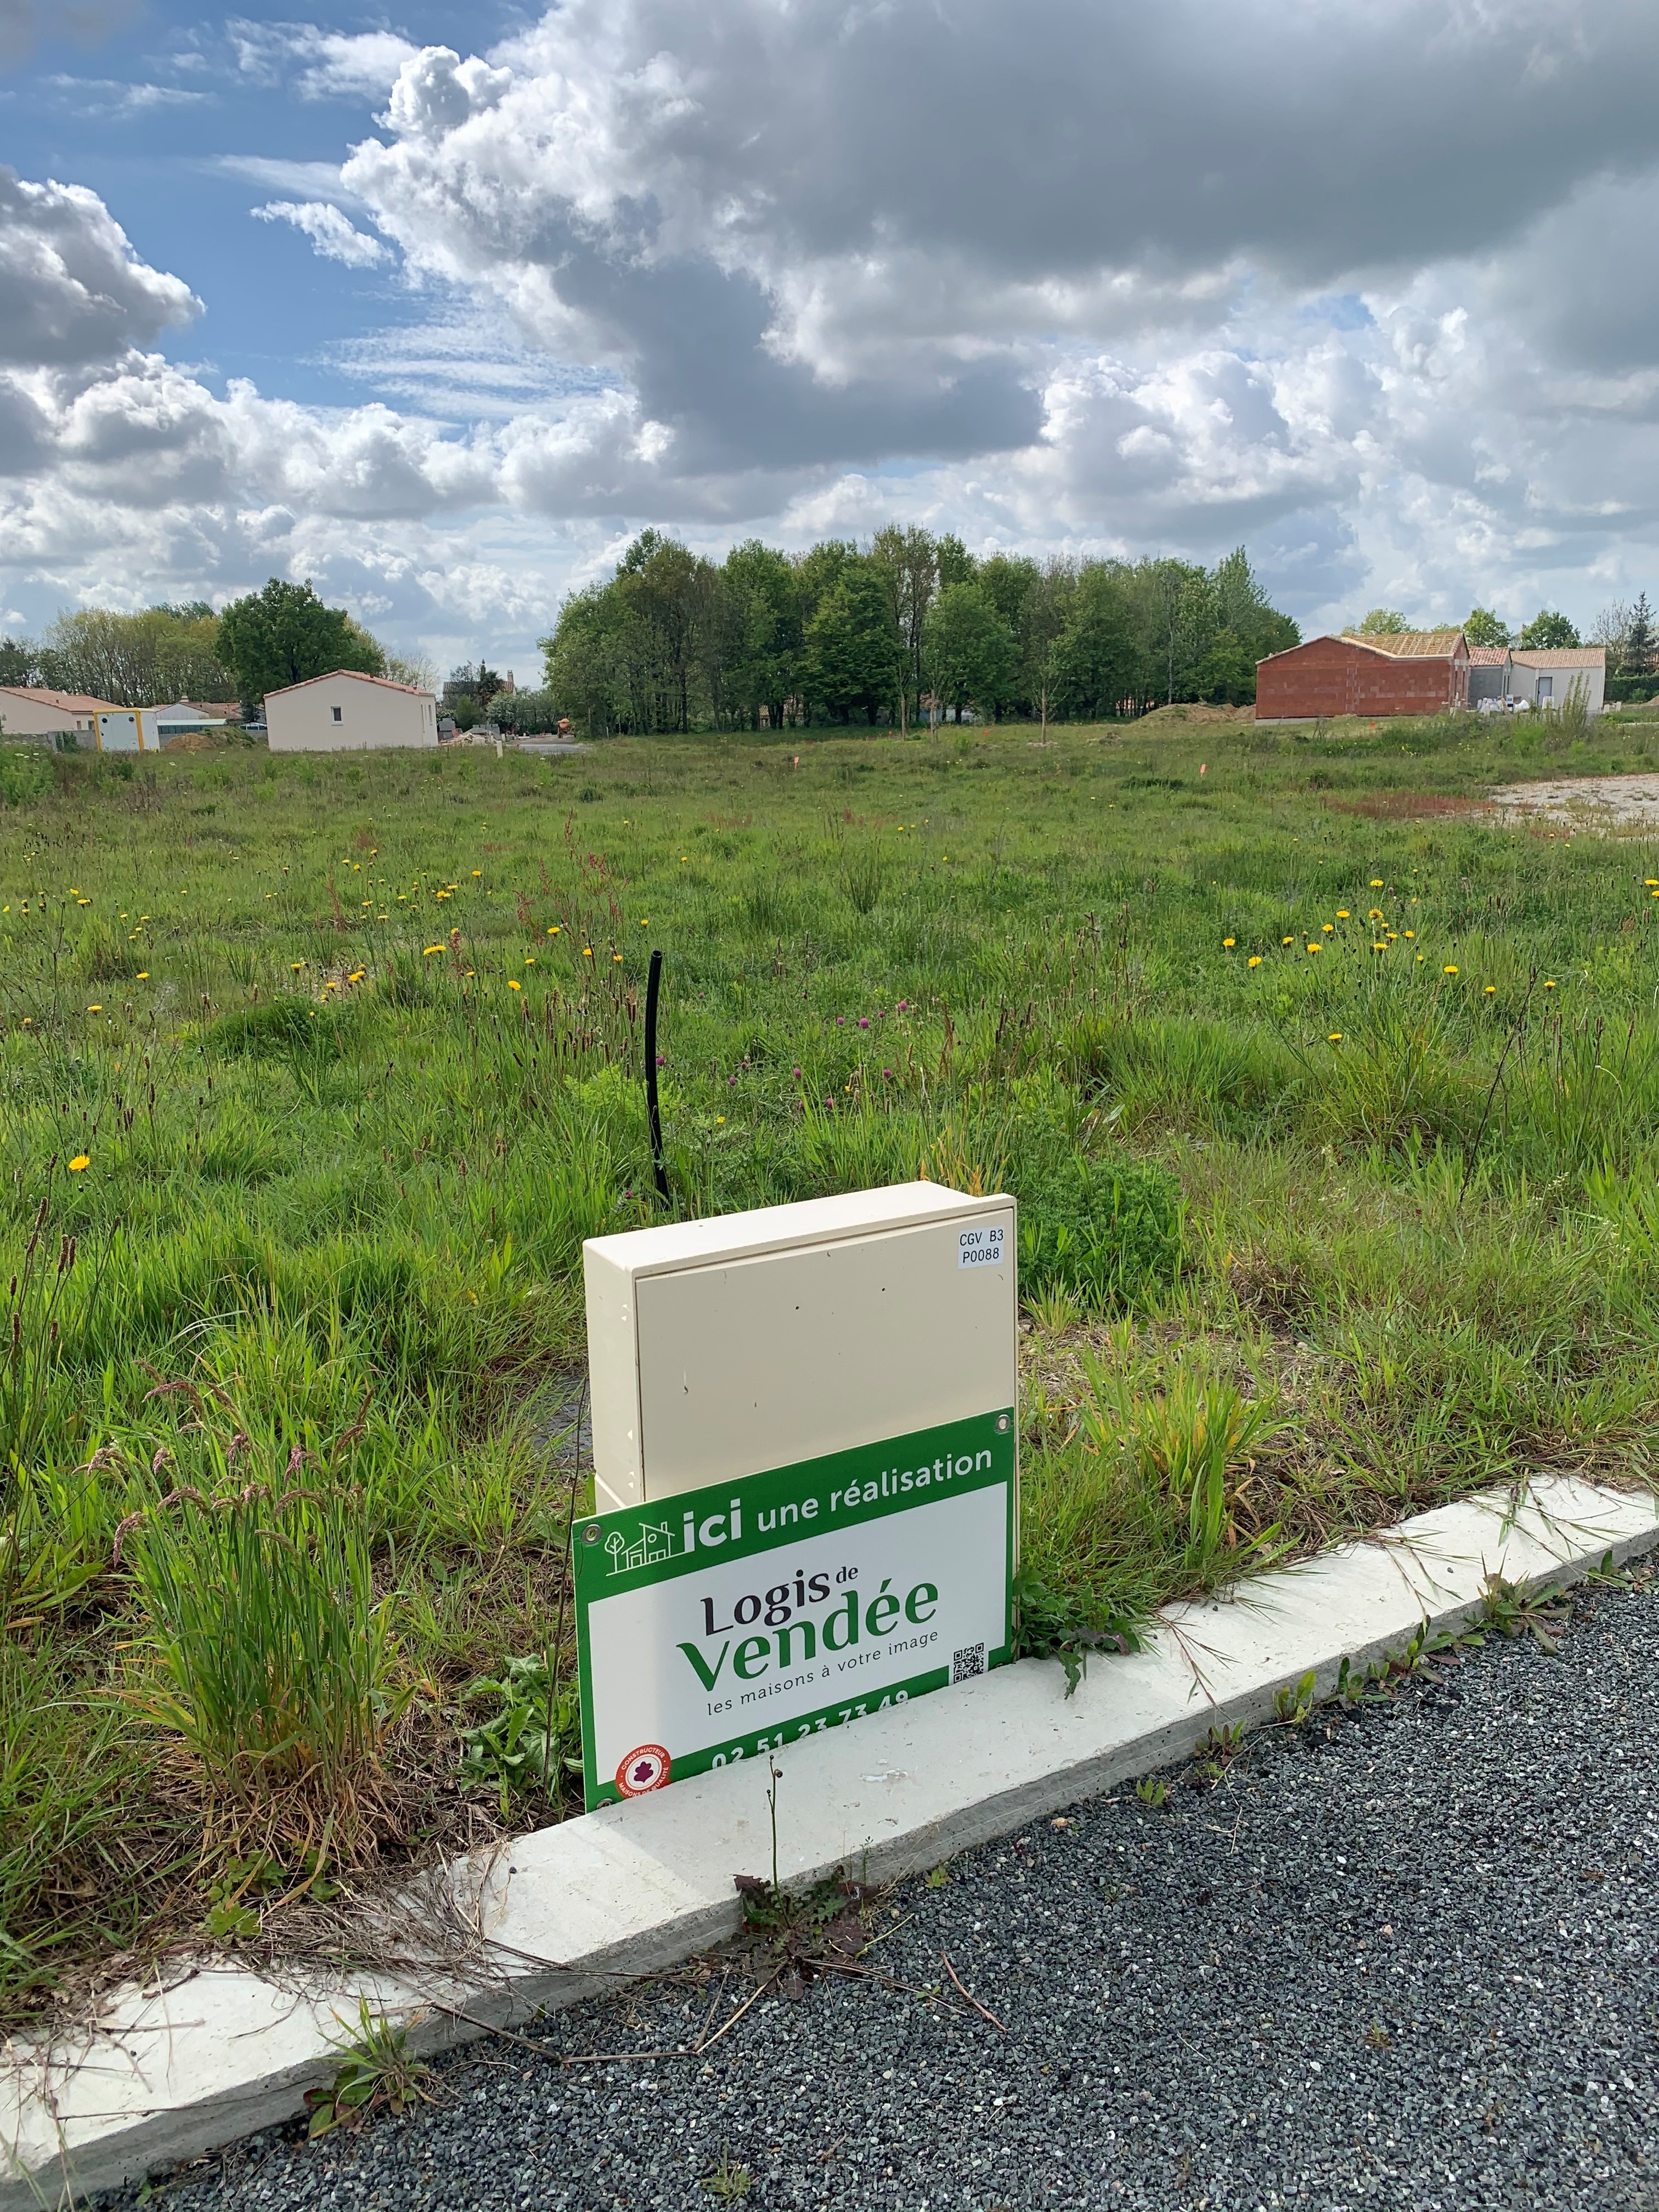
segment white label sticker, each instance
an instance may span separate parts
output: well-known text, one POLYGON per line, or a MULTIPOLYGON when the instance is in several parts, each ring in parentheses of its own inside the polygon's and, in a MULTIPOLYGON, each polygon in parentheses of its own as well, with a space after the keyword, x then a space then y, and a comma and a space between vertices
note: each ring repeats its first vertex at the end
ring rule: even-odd
POLYGON ((993 1224, 962 1230, 958 1236, 958 1268, 970 1268, 1000 1264, 1004 1255, 1005 1231, 1001 1225, 993 1224))

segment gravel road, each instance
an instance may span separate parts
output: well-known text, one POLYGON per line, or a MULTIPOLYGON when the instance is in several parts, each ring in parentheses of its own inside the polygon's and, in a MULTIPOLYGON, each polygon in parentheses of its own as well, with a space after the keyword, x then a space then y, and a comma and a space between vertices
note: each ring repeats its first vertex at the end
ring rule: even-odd
MULTIPOLYGON (((769 1994, 703 2057, 563 2067, 497 2041, 458 2054, 439 2069, 440 2102, 310 2144, 276 2130, 180 2176, 164 2200, 179 2212, 390 2212, 628 2208, 869 2206, 907 2212, 1059 2207, 1386 2207, 1395 2212, 1473 2212, 1489 2206, 1659 2212, 1659 1585, 1583 1600, 1556 1659, 1528 1640, 1498 1642, 1355 1717, 1261 1732, 1218 1781, 1178 1780, 1162 1810, 1126 1795, 1085 1803, 900 1890, 874 1909, 887 1984, 821 1978, 795 2002, 769 1994), (1000 2027, 962 2002, 944 1955, 1000 2027)), ((757 1984, 738 1966, 577 2008, 548 2024, 549 2055, 671 2048, 728 2015, 757 1984)))

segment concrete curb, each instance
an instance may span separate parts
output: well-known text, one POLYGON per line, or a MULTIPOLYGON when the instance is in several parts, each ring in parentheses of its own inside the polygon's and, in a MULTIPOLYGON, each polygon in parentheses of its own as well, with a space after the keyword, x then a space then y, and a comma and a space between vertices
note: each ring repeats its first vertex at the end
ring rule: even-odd
MULTIPOLYGON (((1427 1513, 1306 1564, 1264 1573, 1214 1602, 1168 1607, 1146 1651, 1096 1661, 1073 1699, 1057 1665, 1031 1661, 780 1752, 779 1869, 791 1885, 805 1885, 846 1865, 884 1880, 910 1873, 1188 1754, 1212 1725, 1249 1726, 1273 1715, 1275 1696, 1313 1672, 1319 1695, 1332 1691, 1344 1660, 1357 1671, 1401 1651, 1420 1625, 1455 1631, 1478 1613, 1490 1574, 1523 1586, 1577 1579, 1610 1553, 1615 1565, 1659 1543, 1659 1502, 1557 1475, 1427 1513)), ((770 1872, 765 1761, 726 1769, 519 1839, 507 1851, 453 1869, 443 1904, 478 1932, 476 1970, 344 1978, 305 1991, 217 1964, 111 1996, 97 2034, 71 2048, 10 2047, 0 2093, 0 2210, 62 2203, 201 2154, 299 2112, 306 2088, 329 2077, 360 2001, 410 2017, 428 2049, 665 1969, 735 1933, 741 1923, 732 1875, 770 1872)), ((431 1899, 406 1917, 431 1925, 431 1899)))

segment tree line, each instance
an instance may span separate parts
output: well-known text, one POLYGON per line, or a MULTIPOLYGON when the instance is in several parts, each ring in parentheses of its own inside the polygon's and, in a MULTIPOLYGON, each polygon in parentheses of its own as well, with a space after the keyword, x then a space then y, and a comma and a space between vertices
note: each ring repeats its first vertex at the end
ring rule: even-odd
POLYGON ((39 641, 0 637, 0 684, 42 686, 131 708, 162 706, 182 701, 258 708, 266 692, 342 668, 430 687, 429 672, 389 653, 343 609, 328 607, 310 586, 275 579, 216 613, 206 602, 156 605, 136 613, 89 608, 60 615, 39 641))
POLYGON ((587 735, 827 724, 903 727, 939 714, 1097 720, 1137 713, 1157 702, 1206 700, 1243 705, 1255 699, 1256 661, 1300 641, 1296 623, 1271 606, 1241 547, 1212 569, 1173 559, 1038 561, 1003 553, 976 559, 957 537, 890 526, 864 546, 834 538, 793 556, 751 538, 715 562, 652 528, 629 544, 611 578, 568 596, 543 649, 547 696, 587 735))

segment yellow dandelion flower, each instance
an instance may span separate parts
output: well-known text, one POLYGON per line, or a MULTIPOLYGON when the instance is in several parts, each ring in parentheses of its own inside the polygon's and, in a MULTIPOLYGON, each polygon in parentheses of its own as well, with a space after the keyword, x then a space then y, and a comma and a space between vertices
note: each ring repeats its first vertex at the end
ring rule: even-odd
POLYGON ((1342 1033, 1339 1032, 1329 1033, 1328 1042, 1334 1043, 1342 1041, 1342 1033))
POLYGON ((1334 932, 1334 924, 1329 921, 1322 926, 1324 933, 1330 933, 1334 932))
POLYGON ((1543 987, 1547 990, 1552 990, 1557 987, 1553 979, 1547 979, 1543 987))
POLYGON ((302 961, 295 961, 290 963, 292 972, 297 973, 301 971, 306 963, 302 961))
POLYGON ((1452 964, 1446 964, 1443 969, 1443 973, 1449 975, 1455 975, 1459 972, 1457 967, 1452 964))
POLYGON ((716 1123, 723 1123, 726 1118, 723 1115, 716 1115, 715 1118, 716 1123))
POLYGON ((526 966, 535 964, 535 956, 526 954, 525 963, 526 966))
POLYGON ((1414 939, 1415 932, 1409 929, 1404 932, 1404 935, 1407 940, 1414 939))
POLYGON ((1283 938, 1281 941, 1283 945, 1288 945, 1294 941, 1293 937, 1287 935, 1283 938))
POLYGON ((583 951, 583 957, 592 957, 592 950, 591 946, 584 946, 583 951))
POLYGON ((1386 942, 1374 942, 1373 946, 1374 951, 1385 952, 1387 949, 1386 942))
POLYGON ((508 988, 515 991, 521 990, 521 986, 517 979, 508 979, 508 988))
POLYGON ((1420 955, 1416 956, 1417 964, 1423 964, 1425 956, 1420 955))
POLYGON ((1375 921, 1382 920, 1382 910, 1374 908, 1369 910, 1367 918, 1375 921))
POLYGON ((95 1002, 88 1006, 87 1011, 90 1013, 96 1013, 103 1011, 101 1002, 95 1002))
POLYGON ((83 1153, 74 1156, 68 1163, 69 1170, 73 1173, 78 1173, 85 1170, 89 1164, 89 1155, 83 1153))
POLYGON ((1231 936, 1223 939, 1224 947, 1229 949, 1234 948, 1237 940, 1231 936))
POLYGON ((547 933, 550 936, 560 933, 560 926, 556 925, 549 926, 547 933))
POLYGON ((614 962, 621 962, 623 957, 619 953, 613 953, 612 957, 614 962))
POLYGON ((1489 995, 1495 995, 1496 986, 1487 985, 1485 988, 1485 994, 1489 995))
POLYGON ((149 971, 138 971, 136 980, 149 980, 149 971))
POLYGON ((1659 888, 1659 879, 1647 878, 1644 882, 1645 886, 1650 888, 1659 888))
POLYGON ((1310 954, 1317 954, 1322 952, 1322 942, 1310 941, 1307 945, 1307 951, 1310 954))
POLYGON ((482 871, 478 869, 475 869, 471 872, 475 878, 481 878, 482 871))
POLYGON ((1382 879, 1377 878, 1370 879, 1370 888, 1382 888, 1382 879))
POLYGON ((423 947, 423 957, 429 957, 435 954, 441 954, 447 948, 441 944, 423 947))
POLYGON ((1248 962, 1248 966, 1252 969, 1256 966, 1261 964, 1261 956, 1250 956, 1248 962))

